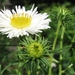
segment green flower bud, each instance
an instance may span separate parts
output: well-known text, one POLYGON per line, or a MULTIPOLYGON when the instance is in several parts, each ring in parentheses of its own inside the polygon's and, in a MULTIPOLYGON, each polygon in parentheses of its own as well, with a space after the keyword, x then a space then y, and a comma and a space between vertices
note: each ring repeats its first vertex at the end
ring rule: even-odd
POLYGON ((39 57, 43 54, 43 50, 44 50, 42 45, 40 45, 42 44, 38 42, 34 42, 32 43, 29 45, 28 45, 27 49, 31 57, 39 57))

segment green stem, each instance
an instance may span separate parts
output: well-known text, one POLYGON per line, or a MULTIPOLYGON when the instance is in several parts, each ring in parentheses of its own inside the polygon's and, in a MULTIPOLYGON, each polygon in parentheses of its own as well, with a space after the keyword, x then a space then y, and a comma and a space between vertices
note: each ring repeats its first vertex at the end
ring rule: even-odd
POLYGON ((0 66, 0 75, 1 75, 1 64, 0 66))
POLYGON ((30 70, 28 70, 27 73, 27 75, 30 75, 30 70))
POLYGON ((54 38, 52 50, 54 50, 56 45, 57 40, 59 31, 60 29, 61 24, 61 20, 59 18, 58 22, 58 26, 55 34, 56 34, 55 38, 54 38))
MULTIPOLYGON (((59 58, 61 62, 62 58, 62 53, 61 55, 63 46, 63 40, 65 29, 64 25, 63 27, 62 25, 62 30, 60 43, 60 58, 59 58)), ((60 62, 59 67, 59 75, 62 75, 62 66, 60 62)))
MULTIPOLYGON (((58 35, 60 28, 61 24, 61 20, 59 18, 58 22, 58 26, 55 34, 56 34, 56 35, 53 42, 52 50, 55 50, 56 43, 57 41, 58 35)), ((53 54, 51 54, 50 66, 48 75, 52 75, 52 68, 51 67, 53 59, 53 54)))
POLYGON ((48 75, 52 75, 52 66, 51 68, 52 62, 53 55, 52 53, 50 60, 49 72, 48 75))
POLYGON ((73 64, 72 62, 66 69, 61 72, 63 73, 74 65, 73 64))
POLYGON ((5 70, 13 64, 11 64, 7 65, 1 72, 1 75, 2 75, 5 70))

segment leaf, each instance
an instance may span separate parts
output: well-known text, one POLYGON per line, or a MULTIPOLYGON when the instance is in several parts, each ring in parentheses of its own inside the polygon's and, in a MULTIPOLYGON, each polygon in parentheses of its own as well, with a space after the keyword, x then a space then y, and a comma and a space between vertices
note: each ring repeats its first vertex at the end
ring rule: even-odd
POLYGON ((49 66, 48 60, 45 58, 43 57, 39 59, 44 63, 42 64, 45 64, 47 66, 49 66))
POLYGON ((70 75, 75 75, 75 71, 71 68, 69 72, 70 75))

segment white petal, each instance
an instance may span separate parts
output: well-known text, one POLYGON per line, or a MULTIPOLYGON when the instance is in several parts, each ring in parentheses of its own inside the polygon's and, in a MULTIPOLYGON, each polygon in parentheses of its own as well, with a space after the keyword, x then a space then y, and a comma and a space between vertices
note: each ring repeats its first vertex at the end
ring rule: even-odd
POLYGON ((37 33, 42 32, 42 30, 49 28, 50 28, 49 23, 50 21, 51 23, 51 19, 48 19, 49 14, 48 16, 47 13, 41 14, 43 13, 38 13, 37 8, 36 6, 34 9, 34 4, 31 9, 27 11, 26 12, 25 7, 20 8, 22 7, 20 6, 15 6, 15 9, 12 9, 12 13, 11 11, 7 9, 8 10, 4 10, 0 11, 0 32, 4 33, 2 34, 7 34, 7 37, 11 38, 16 37, 22 36, 25 35, 29 36, 29 34, 33 34, 37 35, 37 33), (15 15, 18 14, 21 18, 23 12, 23 14, 25 14, 29 15, 26 17, 31 16, 31 22, 30 26, 26 27, 27 28, 20 29, 13 27, 10 22, 11 20, 12 15, 15 14, 15 15))

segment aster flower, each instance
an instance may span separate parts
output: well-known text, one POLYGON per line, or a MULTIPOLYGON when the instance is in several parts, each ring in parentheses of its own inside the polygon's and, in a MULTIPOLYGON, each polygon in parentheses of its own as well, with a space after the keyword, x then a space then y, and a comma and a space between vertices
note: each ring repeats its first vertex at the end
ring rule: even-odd
POLYGON ((38 13, 37 8, 36 6, 34 9, 34 4, 31 9, 26 11, 24 6, 20 7, 22 6, 15 6, 15 9, 11 9, 13 10, 11 12, 9 9, 1 10, 0 13, 0 32, 4 33, 2 34, 7 34, 7 37, 11 38, 16 37, 22 36, 25 35, 29 36, 29 34, 37 34, 38 32, 42 32, 43 28, 44 29, 50 28, 49 23, 50 21, 51 23, 51 19, 48 19, 48 17, 47 13, 43 13, 42 15, 42 13, 38 13))
POLYGON ((25 57, 36 58, 38 58, 45 55, 46 56, 47 56, 46 52, 47 53, 48 50, 49 52, 49 46, 47 46, 47 40, 44 40, 44 38, 36 37, 34 39, 31 37, 26 37, 26 38, 22 40, 20 44, 22 46, 19 46, 19 50, 22 51, 24 52, 22 53, 26 53, 24 54, 29 55, 25 57), (23 49, 22 47, 23 45, 23 49))
POLYGON ((56 65, 53 60, 52 63, 50 62, 51 58, 51 56, 50 55, 52 50, 50 50, 50 46, 51 48, 50 43, 48 40, 38 36, 33 37, 33 38, 30 36, 25 36, 27 37, 23 38, 19 44, 18 49, 16 51, 16 55, 18 58, 16 59, 20 61, 18 62, 23 62, 21 66, 25 66, 26 71, 28 71, 28 74, 37 75, 45 73, 45 70, 47 74, 48 73, 48 69, 51 67, 51 68, 56 67, 56 65), (51 64, 51 66, 49 65, 51 64))
MULTIPOLYGON (((29 36, 30 37, 25 37, 25 39, 24 39, 20 42, 18 47, 17 54, 18 58, 26 63, 34 61, 38 61, 37 62, 44 65, 45 66, 49 66, 50 62, 50 52, 51 52, 50 48, 49 41, 44 39, 45 38, 39 37, 37 37, 33 38, 29 36)), ((52 63, 51 67, 56 67, 56 64, 54 63, 52 63)), ((35 64, 36 64, 36 63, 35 62, 35 64)), ((41 65, 40 64, 40 66, 41 66, 41 65)))

